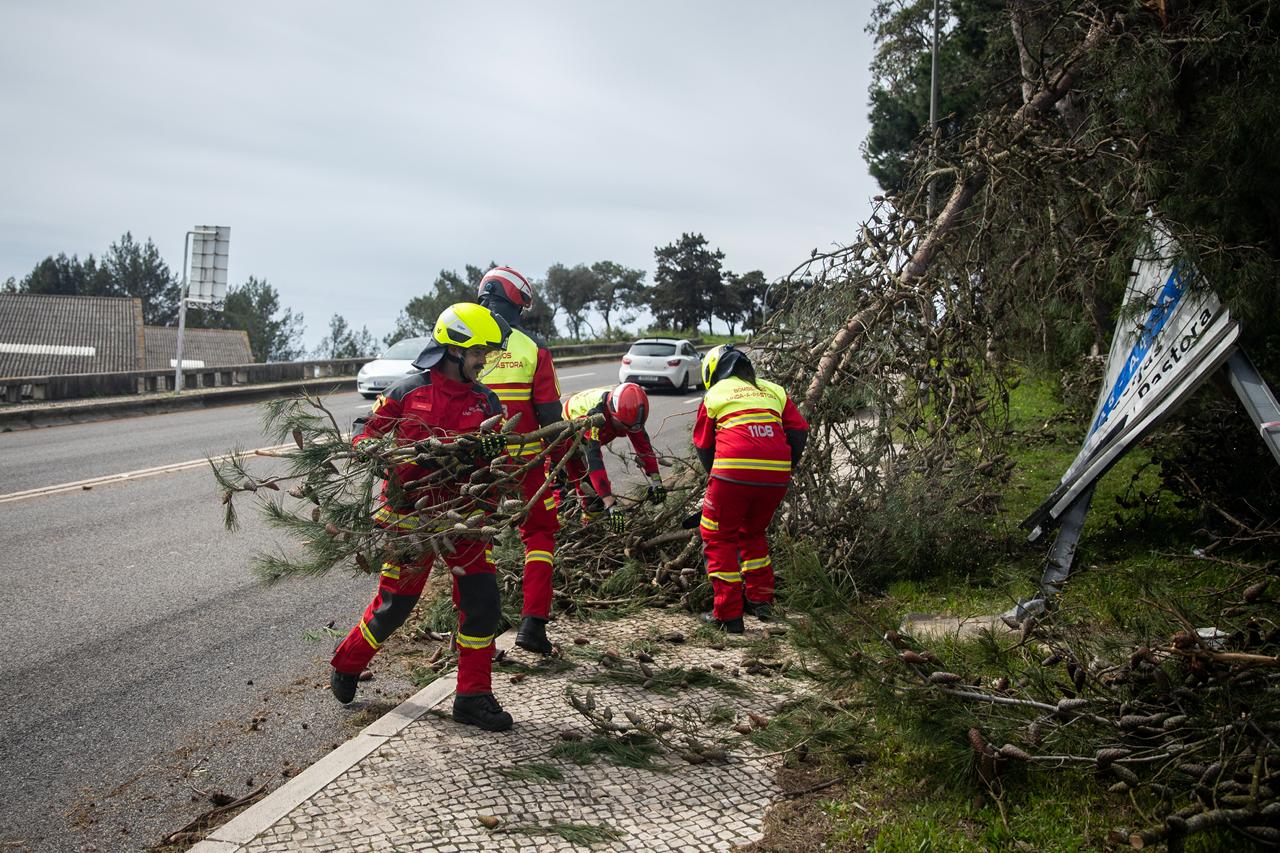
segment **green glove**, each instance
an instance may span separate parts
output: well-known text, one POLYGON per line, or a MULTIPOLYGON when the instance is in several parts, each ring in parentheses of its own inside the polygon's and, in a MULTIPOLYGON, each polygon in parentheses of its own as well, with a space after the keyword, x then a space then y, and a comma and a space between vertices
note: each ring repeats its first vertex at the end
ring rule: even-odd
POLYGON ((612 532, 619 534, 625 533, 627 528, 627 519, 625 514, 619 506, 614 505, 609 508, 607 512, 607 521, 612 532))
POLYGON ((504 453, 506 448, 506 437, 498 433, 482 433, 478 435, 478 452, 485 458, 490 460, 496 458, 504 453))
POLYGON ((660 504, 665 501, 667 494, 666 490, 660 479, 656 477, 649 483, 647 497, 650 503, 656 504, 660 504))

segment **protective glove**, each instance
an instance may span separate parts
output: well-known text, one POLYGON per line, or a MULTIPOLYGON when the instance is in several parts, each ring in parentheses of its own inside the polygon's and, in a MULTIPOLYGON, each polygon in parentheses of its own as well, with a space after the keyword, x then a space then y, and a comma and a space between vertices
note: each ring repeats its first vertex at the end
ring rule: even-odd
POLYGON ((480 455, 489 460, 496 458, 503 454, 506 448, 506 437, 498 433, 480 433, 477 437, 477 448, 480 455))
POLYGON ((651 480, 647 490, 647 498, 650 503, 657 504, 663 503, 666 498, 667 492, 659 477, 656 477, 651 480))
POLYGON ((621 508, 615 505, 608 508, 607 513, 607 522, 612 532, 619 534, 625 533, 627 528, 627 519, 625 514, 621 508))

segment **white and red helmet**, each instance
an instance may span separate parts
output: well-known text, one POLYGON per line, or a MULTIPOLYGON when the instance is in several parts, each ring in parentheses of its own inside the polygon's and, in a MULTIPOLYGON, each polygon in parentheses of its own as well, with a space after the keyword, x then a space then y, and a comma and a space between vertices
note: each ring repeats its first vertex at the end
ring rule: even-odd
POLYGON ((609 417, 629 432, 637 432, 643 428, 649 411, 649 402, 646 392, 639 386, 630 382, 617 385, 606 397, 606 407, 609 417))
POLYGON ((478 297, 482 300, 487 295, 504 299, 514 305, 523 309, 531 306, 533 301, 533 290, 531 284, 521 273, 510 267, 498 266, 488 271, 479 282, 478 297))

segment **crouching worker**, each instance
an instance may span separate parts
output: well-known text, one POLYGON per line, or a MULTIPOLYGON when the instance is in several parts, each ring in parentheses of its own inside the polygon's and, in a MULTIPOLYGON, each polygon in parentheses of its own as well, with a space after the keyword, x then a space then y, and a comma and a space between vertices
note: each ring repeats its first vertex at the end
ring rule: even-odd
POLYGON ((565 465, 568 480, 574 484, 583 509, 583 521, 589 521, 600 512, 606 512, 611 529, 619 533, 626 532, 626 518, 613 495, 603 456, 603 447, 624 433, 629 437, 638 462, 650 479, 647 498, 654 503, 661 503, 667 495, 661 481, 656 455, 645 427, 650 405, 645 391, 634 383, 623 383, 614 388, 593 388, 574 394, 564 403, 564 417, 570 420, 601 414, 605 417, 603 426, 590 428, 584 437, 581 451, 567 459, 565 465))
POLYGON ((710 476, 699 525, 707 567, 714 591, 714 609, 702 620, 731 633, 742 633, 744 608, 763 621, 771 618, 774 595, 774 574, 765 533, 789 485, 792 467, 799 462, 807 437, 808 424, 780 385, 758 378, 748 357, 730 344, 714 348, 703 361, 703 381, 707 391, 697 413, 693 441, 701 463, 710 476))
MULTIPOLYGON (((476 382, 490 352, 503 350, 509 327, 482 305, 458 302, 442 312, 434 327, 433 341, 412 365, 419 370, 392 384, 376 402, 363 428, 352 440, 355 447, 390 435, 398 446, 429 438, 445 439, 478 430, 481 423, 502 411, 497 395, 476 382)), ((458 614, 458 676, 452 715, 456 721, 495 732, 512 727, 512 717, 497 703, 491 688, 493 642, 500 616, 499 590, 489 543, 477 538, 457 538, 454 551, 443 559, 453 574, 453 598, 458 614)), ((353 700, 361 672, 393 632, 403 624, 421 595, 433 563, 432 550, 409 559, 383 564, 376 595, 359 622, 339 646, 332 660, 331 691, 343 705, 353 700)), ((377 525, 412 530, 421 522, 414 512, 416 503, 429 508, 458 498, 462 483, 455 480, 425 487, 403 487, 428 476, 432 471, 413 462, 397 465, 383 484, 382 506, 375 515, 377 525)), ((462 477, 505 453, 505 436, 486 432, 462 477)), ((484 511, 476 505, 463 514, 484 511)))

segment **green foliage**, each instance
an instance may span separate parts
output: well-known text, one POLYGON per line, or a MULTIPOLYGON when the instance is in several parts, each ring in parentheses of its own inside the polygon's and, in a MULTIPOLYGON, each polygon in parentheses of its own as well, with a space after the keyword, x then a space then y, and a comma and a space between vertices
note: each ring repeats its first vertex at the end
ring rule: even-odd
POLYGON ((187 325, 194 328, 211 328, 243 330, 247 333, 254 360, 260 362, 292 361, 305 355, 301 340, 305 329, 302 315, 281 307, 278 292, 266 281, 250 276, 244 285, 229 287, 223 309, 216 310, 194 307, 188 308, 187 325))
POLYGON ((383 342, 388 346, 404 338, 429 336, 437 319, 449 305, 459 302, 476 302, 478 286, 486 270, 497 264, 491 263, 489 267, 466 265, 463 276, 452 270, 441 270, 432 284, 429 292, 413 297, 398 316, 393 331, 387 335, 383 342))
POLYGON ((330 359, 369 357, 376 355, 378 350, 377 342, 365 326, 356 332, 340 314, 334 314, 331 318, 327 335, 322 339, 314 354, 317 358, 330 359))
POLYGON ((581 340, 584 326, 590 330, 586 315, 597 294, 598 281, 590 268, 580 264, 573 267, 566 267, 561 264, 554 264, 547 271, 544 291, 546 300, 564 313, 571 333, 575 340, 581 340))
POLYGON ((550 757, 571 762, 580 766, 590 765, 600 758, 618 766, 658 771, 665 770, 666 766, 655 761, 661 755, 661 748, 651 739, 638 736, 625 738, 596 735, 582 740, 569 740, 556 744, 549 752, 550 757))
POLYGON ((605 325, 606 338, 615 331, 613 324, 615 320, 624 326, 633 320, 628 310, 643 307, 646 303, 644 281, 646 274, 645 270, 628 268, 611 261, 599 261, 591 265, 591 270, 598 282, 593 307, 600 314, 605 325))
MULTIPOLYGON (((878 48, 871 64, 870 127, 862 152, 872 176, 886 191, 897 194, 907 187, 912 149, 926 141, 930 102, 933 0, 878 0, 867 28, 874 36, 878 48)), ((954 139, 967 131, 974 116, 984 108, 1009 100, 1017 89, 1017 79, 1009 76, 1009 68, 1018 69, 1010 40, 1006 4, 992 0, 938 0, 938 13, 940 22, 938 135, 940 140, 954 139)))
POLYGON ((711 248, 702 234, 684 233, 677 242, 655 249, 656 267, 653 286, 650 290, 650 309, 659 324, 667 324, 674 328, 696 329, 705 321, 709 323, 723 297, 722 262, 725 256, 721 250, 711 248))
POLYGON ((126 233, 112 244, 99 262, 90 254, 83 263, 74 255, 69 259, 64 253, 41 260, 32 271, 14 286, 17 293, 135 297, 142 301, 144 323, 150 325, 169 325, 176 321, 180 284, 149 237, 144 244, 137 243, 130 232, 126 233))

